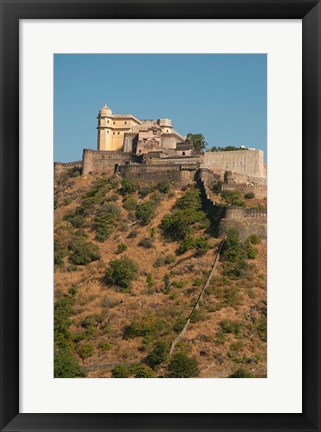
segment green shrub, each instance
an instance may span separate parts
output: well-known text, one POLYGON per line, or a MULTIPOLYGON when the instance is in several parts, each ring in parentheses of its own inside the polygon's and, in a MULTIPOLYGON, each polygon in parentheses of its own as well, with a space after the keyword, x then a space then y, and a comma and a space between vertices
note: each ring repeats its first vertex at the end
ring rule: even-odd
POLYGON ((151 220, 154 216, 156 207, 154 202, 153 201, 149 201, 136 206, 136 215, 137 219, 141 222, 142 225, 146 225, 150 223, 151 220))
POLYGON ((187 283, 183 280, 177 280, 172 282, 172 286, 178 288, 183 288, 186 284, 187 283))
POLYGON ((257 251, 249 242, 248 244, 246 244, 247 257, 250 259, 255 259, 257 255, 258 252, 257 251))
POLYGON ((131 369, 131 371, 134 376, 134 378, 156 378, 156 375, 153 370, 149 367, 145 365, 138 364, 138 365, 133 366, 131 369))
POLYGON ((122 180, 121 185, 121 193, 123 196, 128 195, 129 195, 135 192, 136 188, 136 186, 134 182, 131 180, 126 178, 122 180))
POLYGON ((89 263, 100 259, 100 255, 98 246, 90 242, 81 242, 74 245, 73 253, 70 257, 69 259, 72 264, 79 265, 85 265, 89 263))
POLYGON ((81 346, 78 351, 79 354, 81 358, 85 359, 86 358, 93 356, 95 352, 95 350, 94 346, 90 344, 86 344, 86 345, 81 346))
POLYGON ((76 215, 69 219, 69 221, 74 228, 83 228, 85 226, 86 222, 84 216, 80 215, 76 215))
POLYGON ((117 204, 113 203, 105 203, 100 209, 95 218, 92 225, 93 230, 97 233, 95 239, 100 242, 104 242, 111 234, 114 228, 117 221, 121 220, 121 209, 117 204))
POLYGON ((132 211, 136 210, 137 204, 137 200, 133 197, 128 197, 124 199, 123 204, 124 208, 128 211, 132 211))
POLYGON ((178 253, 181 254, 182 254, 190 250, 194 247, 194 239, 190 236, 186 236, 182 242, 178 249, 178 253))
POLYGON ((155 205, 159 203, 160 203, 161 199, 162 201, 163 196, 159 190, 154 190, 154 191, 151 196, 151 200, 155 205))
POLYGON ((210 190, 214 192, 215 194, 219 194, 221 193, 222 187, 223 182, 221 181, 214 181, 210 186, 210 190))
POLYGON ((158 191, 164 194, 168 193, 170 189, 170 182, 167 180, 165 180, 161 182, 156 185, 158 191))
POLYGON ((154 267, 157 268, 174 263, 176 260, 175 256, 170 254, 168 255, 161 255, 155 260, 154 267))
POLYGON ((164 235, 168 237, 172 240, 182 240, 193 231, 193 228, 196 227, 205 221, 206 215, 202 209, 202 206, 199 189, 193 188, 185 192, 185 193, 176 203, 175 210, 163 218, 160 225, 164 235))
POLYGON ((195 309, 190 316, 190 322, 193 323, 204 321, 207 319, 207 318, 203 311, 199 309, 197 310, 195 309))
POLYGON ((262 341, 266 342, 267 340, 267 320, 266 316, 263 316, 259 318, 256 324, 256 329, 259 336, 262 341))
POLYGON ((224 333, 232 333, 236 336, 239 337, 243 334, 241 333, 242 329, 242 323, 228 320, 224 320, 220 322, 221 331, 224 333))
POLYGON ((119 305, 120 304, 120 300, 114 298, 108 297, 110 296, 106 296, 102 299, 101 304, 101 306, 105 308, 113 308, 119 305))
POLYGON ((109 201, 115 202, 119 200, 119 195, 116 193, 112 193, 109 198, 111 200, 109 201))
POLYGON ((127 366, 123 365, 116 365, 112 370, 112 377, 115 378, 128 378, 129 376, 129 370, 127 366))
POLYGON ((231 190, 227 191, 223 191, 221 195, 222 197, 228 205, 234 205, 238 206, 243 207, 245 206, 245 202, 242 199, 242 195, 240 191, 236 190, 231 190))
POLYGON ((145 198, 146 196, 154 191, 155 187, 154 185, 150 185, 148 186, 144 186, 140 187, 139 191, 139 195, 141 198, 145 198))
MULTIPOLYGON (((233 307, 234 308, 240 305, 242 301, 242 296, 240 292, 240 290, 237 286, 229 285, 227 286, 223 286, 215 287, 214 290, 215 298, 220 301, 219 302, 219 308, 229 307, 233 307)), ((206 290, 206 294, 210 293, 208 292, 210 291, 206 290)))
POLYGON ((195 278, 194 280, 193 278, 192 285, 195 286, 201 286, 204 282, 202 278, 195 278))
POLYGON ((68 293, 71 297, 74 297, 77 293, 78 291, 78 287, 75 285, 73 285, 69 288, 68 293))
POLYGON ((234 229, 228 230, 226 238, 222 248, 221 254, 221 258, 224 266, 224 274, 235 278, 239 278, 243 276, 245 272, 248 268, 248 265, 244 259, 248 258, 248 253, 245 246, 241 243, 239 239, 239 235, 238 231, 234 229))
POLYGON ((74 178, 80 176, 81 172, 81 167, 74 167, 67 169, 66 173, 65 173, 67 177, 72 178, 74 178))
POLYGON ((107 342, 103 342, 99 343, 98 347, 103 350, 105 351, 109 351, 112 347, 112 344, 111 344, 107 342))
POLYGON ((250 192, 246 194, 245 193, 244 198, 248 199, 252 199, 255 198, 255 194, 252 192, 250 192))
POLYGON ((123 243, 119 243, 117 246, 117 250, 116 253, 119 254, 120 254, 127 250, 127 245, 123 243))
POLYGON ((207 239, 203 236, 199 236, 195 238, 193 242, 193 248, 195 248, 199 254, 203 254, 207 252, 208 251, 210 247, 207 239))
POLYGON ((230 377, 227 378, 253 378, 253 374, 250 372, 245 371, 245 370, 241 368, 237 370, 232 374, 228 376, 230 377))
POLYGON ((86 376, 86 372, 79 364, 76 358, 72 354, 69 350, 63 349, 58 349, 54 354, 54 378, 73 378, 84 377, 86 376))
POLYGON ((56 240, 54 240, 54 264, 58 266, 62 264, 63 264, 64 260, 63 260, 64 258, 68 253, 67 249, 56 240))
POLYGON ((197 360, 193 357, 189 357, 183 353, 177 353, 173 355, 173 356, 170 362, 168 370, 169 370, 168 377, 171 378, 182 378, 197 377, 199 374, 199 370, 197 360))
POLYGON ((135 230, 133 230, 128 234, 127 238, 136 238, 138 234, 139 233, 135 230))
POLYGON ((168 352, 168 345, 163 341, 157 341, 154 345, 152 350, 149 354, 147 358, 148 363, 153 369, 157 366, 164 362, 167 358, 168 352))
POLYGON ((153 247, 153 243, 152 239, 148 238, 145 238, 141 239, 138 243, 139 247, 140 246, 148 249, 149 248, 153 247))
POLYGON ((253 234, 249 236, 247 240, 250 243, 254 245, 260 244, 261 240, 260 239, 257 235, 253 234))
POLYGON ((171 285, 170 279, 168 274, 165 274, 164 279, 163 277, 164 287, 164 292, 167 293, 170 291, 171 285))
POLYGON ((84 318, 81 322, 81 327, 85 329, 92 327, 97 327, 100 322, 100 320, 99 315, 95 314, 91 315, 89 315, 84 318))
POLYGON ((69 328, 71 324, 70 316, 72 312, 72 308, 73 302, 72 298, 69 296, 64 296, 57 299, 54 306, 54 329, 55 343, 58 347, 63 349, 69 346, 69 341, 70 335, 69 328))
POLYGON ((169 329, 169 325, 164 319, 147 314, 147 316, 139 318, 134 319, 130 325, 126 328, 125 334, 127 338, 144 337, 148 336, 153 337, 157 337, 167 333, 169 329))
POLYGON ((124 257, 110 261, 109 267, 106 272, 105 278, 105 282, 111 284, 115 285, 123 289, 127 289, 130 285, 132 281, 134 281, 137 277, 138 269, 138 265, 134 261, 127 257, 124 257))
POLYGON ((186 318, 185 318, 182 316, 180 316, 176 321, 173 327, 173 329, 175 332, 180 333, 184 327, 186 323, 186 318))
POLYGON ((153 277, 151 273, 148 273, 146 278, 146 282, 149 287, 152 287, 154 284, 153 277))
POLYGON ((68 197, 66 197, 65 199, 64 197, 63 203, 64 205, 68 205, 72 203, 72 199, 68 197))

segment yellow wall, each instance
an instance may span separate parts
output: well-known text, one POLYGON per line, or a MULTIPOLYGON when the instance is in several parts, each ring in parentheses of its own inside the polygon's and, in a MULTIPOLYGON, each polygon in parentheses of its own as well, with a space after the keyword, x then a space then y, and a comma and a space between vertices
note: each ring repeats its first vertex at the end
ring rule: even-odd
POLYGON ((124 133, 131 131, 132 127, 138 125, 139 123, 132 119, 124 118, 117 119, 117 118, 108 117, 100 118, 99 116, 98 124, 99 128, 103 126, 103 129, 98 129, 98 140, 97 144, 98 150, 116 150, 120 149, 123 145, 124 139, 124 133))

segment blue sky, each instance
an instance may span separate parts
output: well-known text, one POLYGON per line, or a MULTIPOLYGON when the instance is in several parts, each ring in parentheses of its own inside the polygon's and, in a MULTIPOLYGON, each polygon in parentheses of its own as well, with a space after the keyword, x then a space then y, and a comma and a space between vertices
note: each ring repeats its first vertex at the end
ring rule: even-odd
POLYGON ((106 103, 114 113, 128 113, 143 119, 171 118, 175 129, 183 135, 190 133, 203 133, 209 147, 216 146, 241 145, 263 149, 266 157, 267 131, 267 59, 265 54, 146 54, 55 54, 54 59, 54 153, 55 161, 67 162, 81 159, 83 147, 96 149, 96 137, 97 116, 99 109, 106 103))

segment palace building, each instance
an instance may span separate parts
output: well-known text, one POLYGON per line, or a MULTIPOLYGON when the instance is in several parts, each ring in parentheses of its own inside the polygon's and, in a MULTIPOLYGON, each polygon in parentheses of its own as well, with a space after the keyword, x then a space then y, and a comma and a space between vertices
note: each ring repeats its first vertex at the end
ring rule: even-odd
POLYGON ((148 154, 170 156, 188 156, 192 155, 193 145, 185 141, 185 137, 180 134, 173 128, 171 119, 166 118, 154 120, 145 120, 139 119, 131 114, 113 114, 111 109, 106 105, 99 110, 98 118, 97 151, 122 151, 126 153, 132 153, 139 156, 143 156, 148 154))

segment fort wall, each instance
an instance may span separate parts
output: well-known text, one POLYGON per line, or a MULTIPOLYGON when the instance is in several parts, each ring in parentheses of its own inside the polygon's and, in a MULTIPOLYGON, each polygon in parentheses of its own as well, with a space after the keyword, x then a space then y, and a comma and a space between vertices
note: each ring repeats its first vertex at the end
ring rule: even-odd
POLYGON ((241 192, 243 194, 254 193, 255 197, 255 198, 262 199, 267 197, 267 190, 266 186, 262 185, 253 185, 234 183, 229 182, 228 184, 223 183, 222 186, 222 191, 237 190, 241 192))
POLYGON ((216 235, 224 237, 227 233, 229 229, 233 228, 238 230, 241 240, 245 241, 250 235, 255 234, 263 239, 267 238, 267 208, 247 208, 234 206, 226 207, 218 206, 215 202, 214 196, 209 186, 213 181, 219 179, 220 175, 218 174, 214 174, 212 171, 205 168, 200 168, 198 175, 198 185, 201 191, 203 206, 211 217, 216 231, 216 235))
POLYGON ((249 236, 254 234, 265 240, 267 239, 267 208, 247 208, 237 207, 231 206, 226 209, 225 217, 220 221, 219 228, 219 235, 223 236, 227 234, 228 230, 232 228, 238 230, 241 240, 245 241, 249 236))
POLYGON ((83 149, 83 175, 87 175, 92 172, 104 172, 110 175, 114 173, 116 164, 123 164, 127 162, 133 162, 135 159, 132 153, 127 153, 120 151, 98 151, 87 149, 83 149))
POLYGON ((142 164, 133 165, 121 165, 119 168, 119 174, 134 181, 143 183, 148 182, 157 183, 162 180, 167 180, 177 187, 181 187, 195 181, 196 166, 187 168, 181 165, 165 164, 142 164))
POLYGON ((79 168, 81 171, 82 167, 82 162, 81 160, 79 161, 75 161, 66 163, 56 162, 54 164, 54 175, 57 176, 61 175, 61 174, 69 169, 74 168, 79 168))
POLYGON ((266 171, 264 165, 263 154, 263 150, 239 150, 235 151, 227 151, 205 152, 204 157, 204 167, 209 168, 213 170, 217 169, 234 171, 243 174, 255 177, 265 177, 266 171))

